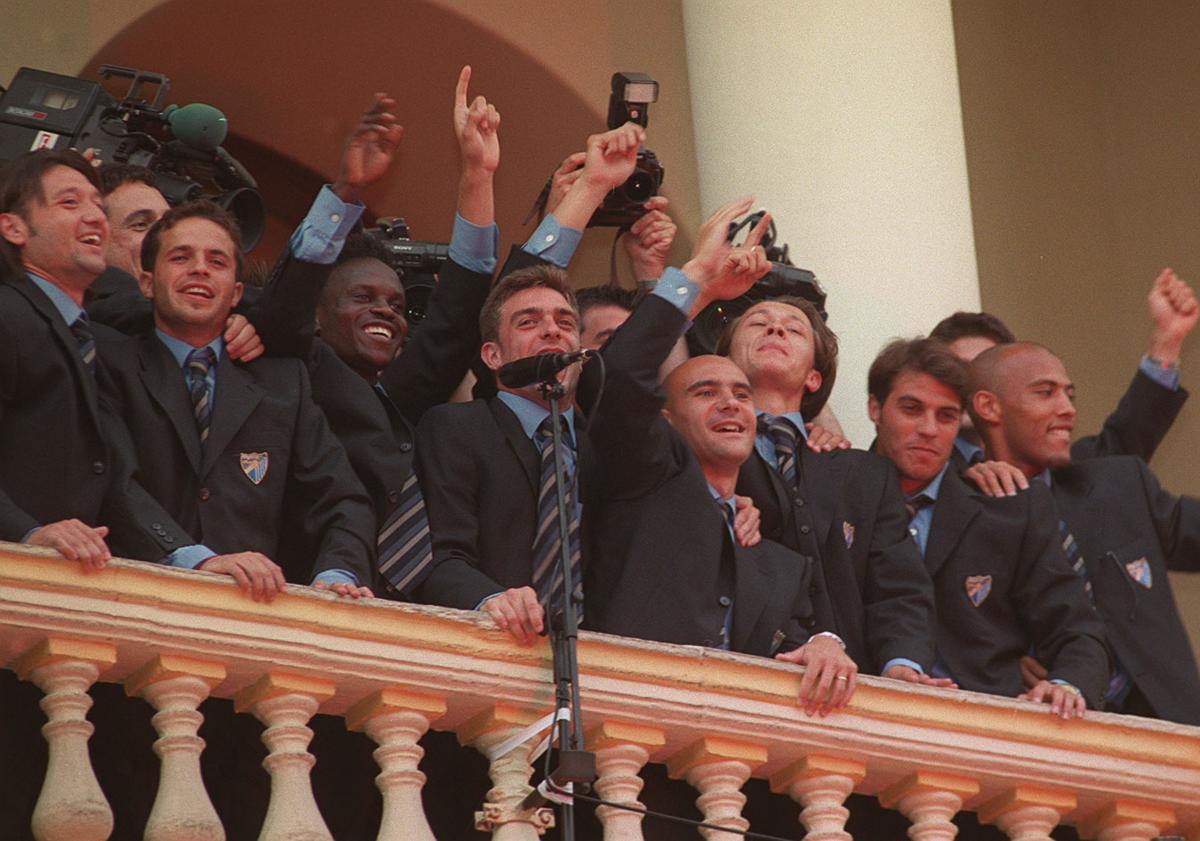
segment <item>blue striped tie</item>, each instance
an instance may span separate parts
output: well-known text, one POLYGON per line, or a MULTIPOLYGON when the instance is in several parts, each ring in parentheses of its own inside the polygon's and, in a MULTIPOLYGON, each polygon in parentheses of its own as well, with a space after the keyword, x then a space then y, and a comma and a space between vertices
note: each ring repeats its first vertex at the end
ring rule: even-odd
POLYGON ((777 465, 780 474, 789 488, 797 488, 796 455, 799 433, 795 426, 785 418, 773 416, 763 413, 758 420, 758 432, 770 438, 775 448, 777 465))
POLYGON ((398 505, 388 516, 378 536, 377 545, 378 568, 381 574, 396 591, 408 596, 412 587, 419 583, 433 559, 430 527, 423 495, 415 472, 411 472, 400 491, 398 505))
MULTIPOLYGON (((534 440, 541 456, 537 527, 532 554, 534 564, 532 584, 543 607, 549 615, 562 606, 563 575, 559 561, 561 546, 551 429, 551 416, 547 416, 535 431, 534 440)), ((566 487, 569 524, 568 535, 574 599, 577 605, 582 605, 580 528, 576 502, 576 472, 562 477, 566 487)), ((566 419, 562 418, 563 442, 569 441, 566 419)), ((577 616, 582 620, 582 606, 577 616)), ((569 472, 564 464, 564 474, 569 472)))
POLYGON ((80 355, 89 373, 94 377, 96 372, 96 344, 93 333, 90 329, 88 317, 85 312, 81 312, 77 318, 69 327, 77 342, 80 355))
POLYGON ((208 374, 215 361, 215 352, 208 346, 191 351, 186 358, 185 365, 189 382, 189 391, 200 440, 202 446, 206 443, 209 432, 212 409, 211 392, 208 381, 208 374))

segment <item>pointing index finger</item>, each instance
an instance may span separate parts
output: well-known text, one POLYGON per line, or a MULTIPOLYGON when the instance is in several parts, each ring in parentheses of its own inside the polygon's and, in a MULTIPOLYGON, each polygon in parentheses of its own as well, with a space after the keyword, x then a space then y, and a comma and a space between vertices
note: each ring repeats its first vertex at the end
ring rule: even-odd
POLYGON ((455 103, 456 107, 466 108, 467 103, 467 93, 469 81, 471 77, 471 65, 465 65, 460 72, 456 88, 455 97, 455 103))

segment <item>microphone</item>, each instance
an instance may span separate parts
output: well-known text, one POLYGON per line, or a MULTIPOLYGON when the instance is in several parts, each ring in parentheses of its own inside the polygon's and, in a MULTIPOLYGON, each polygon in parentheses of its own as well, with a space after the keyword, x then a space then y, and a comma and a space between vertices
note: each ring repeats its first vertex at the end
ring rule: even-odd
POLYGON ((220 147, 226 137, 228 130, 228 123, 224 114, 215 107, 202 103, 193 103, 183 106, 169 105, 162 112, 160 117, 168 126, 172 134, 186 145, 199 150, 212 151, 220 147))
POLYGON ((520 388, 534 383, 547 381, 560 371, 581 359, 591 358, 596 352, 589 350, 582 350, 573 352, 553 353, 544 353, 514 361, 501 367, 498 372, 499 381, 508 388, 520 388))

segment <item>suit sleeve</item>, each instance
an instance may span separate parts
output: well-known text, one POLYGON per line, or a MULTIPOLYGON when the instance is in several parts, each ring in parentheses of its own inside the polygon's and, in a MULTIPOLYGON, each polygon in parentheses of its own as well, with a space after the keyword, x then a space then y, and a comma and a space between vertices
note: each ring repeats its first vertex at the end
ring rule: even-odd
POLYGON ((1103 623, 1092 607, 1085 592, 1082 579, 1071 569, 1063 550, 1053 499, 1048 488, 1039 482, 1021 495, 1029 508, 1016 578, 1020 586, 1013 591, 1013 600, 1031 633, 1040 659, 1047 665, 1050 679, 1063 679, 1081 690, 1091 709, 1098 709, 1107 686, 1110 666, 1105 640, 1103 623))
POLYGON ((1188 397, 1186 389, 1171 390, 1155 382, 1139 369, 1114 411, 1107 417, 1099 434, 1081 439, 1072 445, 1071 454, 1075 461, 1099 456, 1128 455, 1137 456, 1148 462, 1170 429, 1175 419, 1188 397))
POLYGON ((878 671, 891 659, 907 659, 917 662, 928 672, 934 659, 933 643, 935 619, 933 585, 916 543, 909 536, 902 496, 894 468, 881 460, 876 467, 883 474, 865 581, 864 598, 867 643, 878 671))
POLYGON ((470 431, 445 413, 434 409, 423 418, 416 431, 416 464, 431 527, 433 560, 428 574, 411 591, 403 594, 415 601, 470 610, 476 608, 483 599, 507 589, 479 569, 478 553, 480 526, 478 511, 479 470, 470 431))
POLYGON ((686 316, 670 303, 656 296, 648 296, 613 335, 602 350, 605 369, 605 385, 589 418, 589 438, 596 456, 596 466, 601 480, 596 484, 609 498, 636 498, 644 495, 680 469, 684 457, 661 414, 664 398, 658 383, 658 369, 684 328, 686 316))
MULTIPOLYGON (((0 320, 0 428, 4 427, 4 409, 14 400, 18 390, 18 366, 16 361, 20 354, 19 341, 9 331, 4 322, 0 320)), ((21 507, 0 486, 0 539, 18 543, 29 531, 41 525, 36 519, 21 507)))
POLYGON ((333 265, 308 262, 295 257, 286 249, 273 268, 268 282, 255 302, 247 308, 246 317, 253 324, 269 355, 307 358, 313 341, 316 307, 333 265))
POLYGON ((370 585, 374 560, 376 524, 374 510, 341 445, 331 432, 323 413, 313 401, 307 371, 298 361, 296 367, 299 394, 297 424, 292 446, 290 493, 293 486, 305 504, 302 508, 307 512, 303 528, 311 533, 314 545, 318 547, 311 575, 330 570, 351 571, 362 585, 370 585))
POLYGON ((490 290, 490 276, 471 271, 451 260, 443 266, 431 297, 425 317, 415 329, 403 352, 383 371, 380 381, 393 404, 410 423, 416 425, 429 408, 447 401, 460 383, 479 352, 480 342, 479 314, 490 290))
POLYGON ((1136 466, 1159 540, 1163 548, 1167 567, 1172 570, 1194 572, 1200 571, 1200 499, 1189 496, 1177 496, 1165 490, 1144 462, 1136 461, 1136 466))

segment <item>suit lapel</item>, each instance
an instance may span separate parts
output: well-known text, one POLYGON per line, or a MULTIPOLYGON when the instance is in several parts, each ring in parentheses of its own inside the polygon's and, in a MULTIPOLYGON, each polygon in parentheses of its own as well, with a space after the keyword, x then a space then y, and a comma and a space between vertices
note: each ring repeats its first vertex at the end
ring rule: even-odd
POLYGON ((199 475, 201 466, 201 451, 197 427, 184 379, 184 374, 168 348, 152 334, 139 340, 139 373, 146 390, 170 420, 180 443, 185 452, 194 471, 199 475))
POLYGON ((224 357, 217 367, 217 383, 207 442, 206 441, 200 477, 205 477, 261 400, 262 395, 249 376, 241 367, 224 357))
POLYGON ((538 491, 540 467, 540 457, 530 437, 526 435, 516 415, 499 398, 493 398, 487 402, 497 424, 503 433, 514 456, 522 466, 527 477, 530 488, 536 498, 538 491))
POLYGON ((1106 545, 1104 512, 1102 504, 1091 495, 1095 487, 1084 473, 1071 466, 1054 472, 1052 479, 1052 491, 1060 518, 1066 522, 1070 533, 1074 536, 1085 559, 1089 556, 1091 547, 1106 545))
POLYGON ((935 576, 960 541, 972 520, 980 513, 979 495, 957 476, 952 465, 944 476, 935 506, 925 554, 925 564, 931 576, 935 576))

